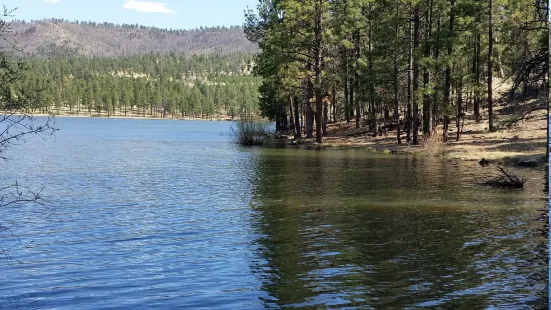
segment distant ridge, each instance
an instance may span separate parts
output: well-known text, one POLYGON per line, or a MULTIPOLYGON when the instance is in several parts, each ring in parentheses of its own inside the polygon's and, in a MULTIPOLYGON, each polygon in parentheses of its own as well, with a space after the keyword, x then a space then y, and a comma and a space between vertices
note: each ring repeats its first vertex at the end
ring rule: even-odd
POLYGON ((27 22, 18 20, 11 22, 17 46, 25 56, 45 57, 76 56, 122 57, 159 52, 160 53, 184 53, 192 55, 204 54, 229 55, 239 53, 251 54, 257 52, 257 45, 248 42, 244 35, 244 30, 241 26, 203 28, 191 30, 172 30, 136 25, 104 23, 70 21, 57 19, 44 20, 27 22))

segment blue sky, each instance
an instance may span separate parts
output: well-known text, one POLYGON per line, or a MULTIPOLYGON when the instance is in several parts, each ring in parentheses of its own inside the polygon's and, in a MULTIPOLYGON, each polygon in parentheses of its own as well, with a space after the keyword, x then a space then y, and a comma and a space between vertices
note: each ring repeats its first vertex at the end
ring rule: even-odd
POLYGON ((0 0, 0 4, 4 4, 9 9, 17 8, 14 18, 27 20, 49 18, 63 18, 71 20, 80 20, 100 22, 112 22, 118 24, 126 23, 131 24, 138 24, 163 28, 184 29, 197 28, 201 26, 222 26, 241 25, 243 21, 243 13, 247 6, 254 9, 259 0, 0 0))

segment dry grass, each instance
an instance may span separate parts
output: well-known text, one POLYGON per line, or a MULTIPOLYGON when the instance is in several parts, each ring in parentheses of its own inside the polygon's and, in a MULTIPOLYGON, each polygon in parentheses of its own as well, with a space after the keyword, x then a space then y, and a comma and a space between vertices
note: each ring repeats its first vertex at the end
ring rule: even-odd
POLYGON ((441 134, 436 130, 430 135, 421 137, 420 141, 421 145, 424 150, 426 154, 436 157, 444 155, 444 147, 443 138, 441 134))
POLYGON ((457 128, 451 124, 448 142, 443 144, 441 134, 437 133, 426 138, 421 138, 421 146, 409 145, 406 141, 405 133, 402 133, 402 144, 396 144, 396 132, 389 132, 388 135, 373 137, 369 134, 361 134, 350 136, 351 133, 357 132, 354 121, 348 124, 344 122, 328 125, 328 136, 324 138, 324 145, 342 148, 363 148, 381 151, 387 150, 392 153, 423 153, 430 156, 445 156, 449 158, 479 161, 482 157, 495 162, 513 162, 519 159, 528 160, 536 160, 543 165, 547 144, 547 131, 546 109, 537 109, 542 106, 541 100, 535 99, 518 102, 497 104, 494 109, 496 117, 496 124, 500 129, 495 132, 488 132, 488 118, 485 109, 482 114, 482 119, 480 123, 476 123, 472 115, 467 114, 460 140, 456 141, 457 128))
MULTIPOLYGON (((500 130, 496 132, 489 132, 487 128, 487 119, 478 124, 471 120, 467 120, 465 124, 465 130, 459 141, 450 141, 446 147, 446 151, 447 157, 470 160, 479 160, 482 158, 498 161, 502 160, 508 157, 517 157, 521 156, 530 157, 546 154, 546 133, 547 127, 546 114, 546 110, 539 110, 527 114, 524 120, 515 123, 509 128, 500 130)), ((501 115, 503 119, 512 117, 508 115, 501 115)))

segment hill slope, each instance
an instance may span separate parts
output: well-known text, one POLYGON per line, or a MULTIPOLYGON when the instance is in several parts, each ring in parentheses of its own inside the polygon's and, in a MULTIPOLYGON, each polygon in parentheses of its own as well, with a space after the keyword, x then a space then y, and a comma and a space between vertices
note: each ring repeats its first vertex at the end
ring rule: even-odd
POLYGON ((172 52, 177 52, 189 54, 207 54, 227 55, 237 53, 254 53, 258 47, 246 40, 242 27, 217 28, 205 28, 193 30, 170 30, 132 25, 122 25, 73 22, 55 20, 31 21, 30 22, 14 21, 12 25, 17 46, 25 56, 48 57, 69 55, 112 57, 130 56, 155 52, 165 53, 172 52))

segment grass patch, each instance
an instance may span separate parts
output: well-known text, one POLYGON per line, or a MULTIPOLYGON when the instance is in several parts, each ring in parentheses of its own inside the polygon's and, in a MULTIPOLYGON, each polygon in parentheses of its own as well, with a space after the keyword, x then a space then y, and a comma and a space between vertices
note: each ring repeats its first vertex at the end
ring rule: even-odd
POLYGON ((273 140, 273 131, 270 123, 266 121, 248 120, 239 120, 234 122, 230 129, 231 131, 230 137, 233 142, 242 145, 246 146, 265 145, 269 143, 273 140))
POLYGON ((443 138, 436 129, 432 134, 428 136, 424 136, 420 138, 421 145, 424 150, 428 155, 437 157, 438 156, 442 156, 444 152, 444 149, 443 138))

